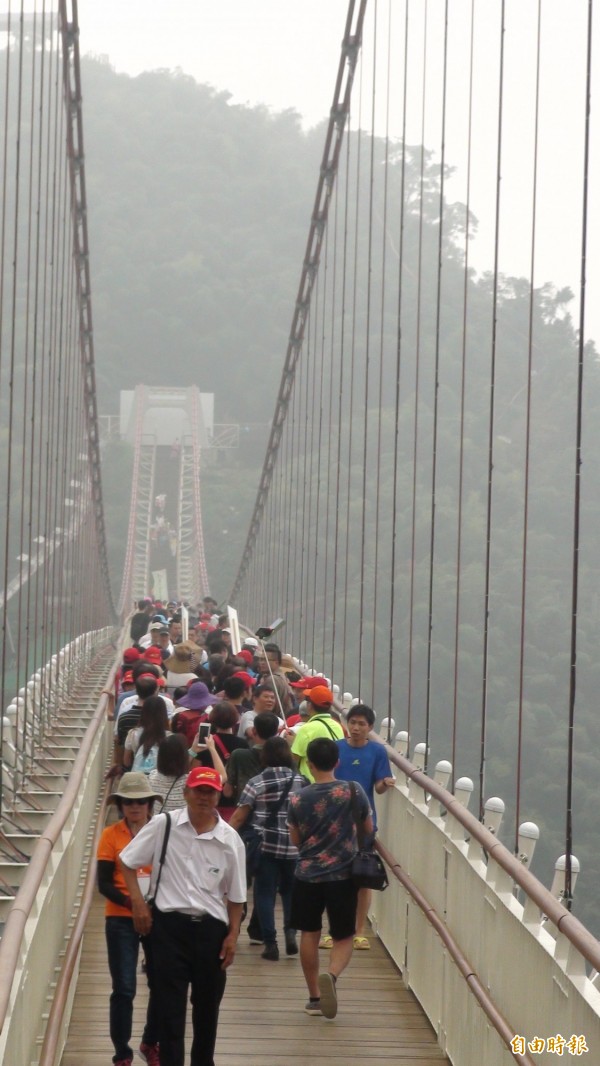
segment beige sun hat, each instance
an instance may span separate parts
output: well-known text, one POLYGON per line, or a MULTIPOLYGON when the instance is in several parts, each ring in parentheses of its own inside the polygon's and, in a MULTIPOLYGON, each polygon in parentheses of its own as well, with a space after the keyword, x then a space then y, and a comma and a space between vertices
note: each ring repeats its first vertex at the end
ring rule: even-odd
POLYGON ((160 794, 153 792, 149 784, 146 774, 136 771, 124 773, 121 779, 118 789, 112 792, 108 799, 109 802, 114 801, 118 798, 123 799, 152 799, 161 800, 164 798, 160 794))
POLYGON ((164 661, 163 665, 166 670, 175 673, 187 673, 192 672, 198 664, 201 654, 201 649, 193 642, 188 640, 180 643, 173 646, 173 653, 169 658, 164 661))

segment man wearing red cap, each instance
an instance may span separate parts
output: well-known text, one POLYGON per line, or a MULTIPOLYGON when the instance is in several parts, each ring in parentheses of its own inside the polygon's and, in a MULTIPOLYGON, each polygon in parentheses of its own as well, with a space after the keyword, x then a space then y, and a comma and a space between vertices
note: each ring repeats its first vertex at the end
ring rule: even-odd
POLYGON ((226 973, 234 958, 246 892, 244 845, 236 832, 219 817, 216 809, 222 786, 220 775, 212 768, 199 766, 189 773, 184 791, 186 807, 171 813, 171 823, 163 865, 160 861, 167 825, 167 815, 160 815, 150 821, 120 854, 125 882, 131 898, 134 927, 141 936, 150 934, 155 959, 156 996, 159 1006, 159 1041, 161 1066, 183 1066, 185 1025, 188 994, 191 985, 193 1036, 190 1066, 213 1066, 219 1008, 225 987, 226 973), (146 903, 138 886, 137 868, 152 862, 154 905, 146 903))
POLYGON ((314 778, 310 770, 306 755, 308 746, 311 741, 319 737, 328 737, 335 741, 344 737, 344 731, 342 727, 329 713, 334 699, 333 693, 326 685, 322 684, 306 688, 301 692, 306 703, 309 715, 308 721, 300 727, 297 733, 288 737, 292 742, 292 753, 297 763, 298 770, 312 782, 314 778))

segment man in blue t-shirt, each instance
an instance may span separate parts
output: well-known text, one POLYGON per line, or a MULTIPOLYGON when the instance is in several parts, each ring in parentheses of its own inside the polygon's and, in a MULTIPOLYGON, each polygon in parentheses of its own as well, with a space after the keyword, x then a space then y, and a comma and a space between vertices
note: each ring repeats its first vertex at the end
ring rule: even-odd
MULTIPOLYGON (((381 794, 396 784, 385 747, 376 741, 369 740, 369 735, 375 723, 375 715, 372 709, 366 705, 356 704, 349 712, 347 719, 348 738, 337 741, 339 752, 339 762, 334 772, 336 779, 357 782, 362 786, 368 797, 371 807, 375 832, 377 827, 374 799, 374 791, 381 794)), ((364 933, 366 919, 371 900, 371 889, 361 888, 358 894, 356 925, 356 933, 354 939, 354 947, 363 950, 369 949, 369 942, 364 933)), ((321 946, 330 947, 329 938, 324 936, 321 946)))

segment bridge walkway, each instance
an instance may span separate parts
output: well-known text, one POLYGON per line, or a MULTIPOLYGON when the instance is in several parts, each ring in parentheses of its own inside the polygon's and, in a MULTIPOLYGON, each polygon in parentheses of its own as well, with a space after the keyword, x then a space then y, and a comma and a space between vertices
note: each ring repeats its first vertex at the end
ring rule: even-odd
MULTIPOLYGON (((351 965, 340 980, 340 1010, 333 1023, 303 1013, 306 991, 298 958, 282 957, 277 964, 260 959, 260 946, 251 946, 243 929, 234 966, 230 970, 221 1012, 216 1053, 216 1066, 314 1066, 345 1066, 350 1060, 358 1064, 394 1062, 394 1066, 440 1066, 449 1062, 437 1045, 434 1031, 413 994, 404 986, 400 975, 377 938, 371 938, 372 950, 355 953, 351 965)), ((103 930, 104 901, 98 896, 91 909, 84 938, 78 982, 68 1036, 60 1066, 106 1066, 110 1061, 112 1050, 108 1034, 108 1006, 110 987, 103 930)), ((134 1011, 133 1047, 137 1047, 142 1029, 147 994, 144 976, 140 977, 134 1011)), ((188 1022, 188 1039, 192 1033, 188 1022)))

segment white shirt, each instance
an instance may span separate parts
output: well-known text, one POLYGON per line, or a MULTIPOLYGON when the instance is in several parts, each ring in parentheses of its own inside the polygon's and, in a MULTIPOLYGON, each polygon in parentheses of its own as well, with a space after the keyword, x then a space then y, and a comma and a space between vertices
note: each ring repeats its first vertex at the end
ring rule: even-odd
MULTIPOLYGON (((187 807, 171 812, 171 828, 165 860, 155 901, 159 911, 174 911, 194 915, 208 914, 228 924, 226 900, 242 904, 246 899, 245 847, 237 832, 219 817, 215 827, 206 833, 197 834, 189 819, 188 811, 187 807)), ((152 885, 158 876, 159 862, 167 816, 161 814, 151 819, 120 854, 121 861, 132 870, 151 863, 153 867, 152 885)))
MULTIPOLYGON (((238 728, 238 736, 248 739, 246 731, 253 726, 256 713, 254 710, 245 710, 241 716, 238 728)), ((283 729, 285 724, 275 710, 269 713, 275 713, 281 722, 278 732, 279 732, 283 729)))
POLYGON ((172 696, 176 688, 181 687, 186 687, 189 682, 195 682, 200 680, 195 672, 178 673, 168 670, 166 676, 167 690, 170 694, 172 696))
MULTIPOLYGON (((118 721, 121 714, 128 710, 137 703, 138 697, 136 693, 125 697, 121 703, 116 717, 114 723, 114 735, 117 736, 118 732, 118 721)), ((174 714, 176 709, 173 701, 159 690, 156 694, 161 696, 165 703, 169 722, 174 714)))
POLYGON ((256 716, 256 712, 252 710, 245 710, 241 716, 238 729, 238 736, 247 739, 246 730, 250 729, 253 725, 254 719, 256 716))

